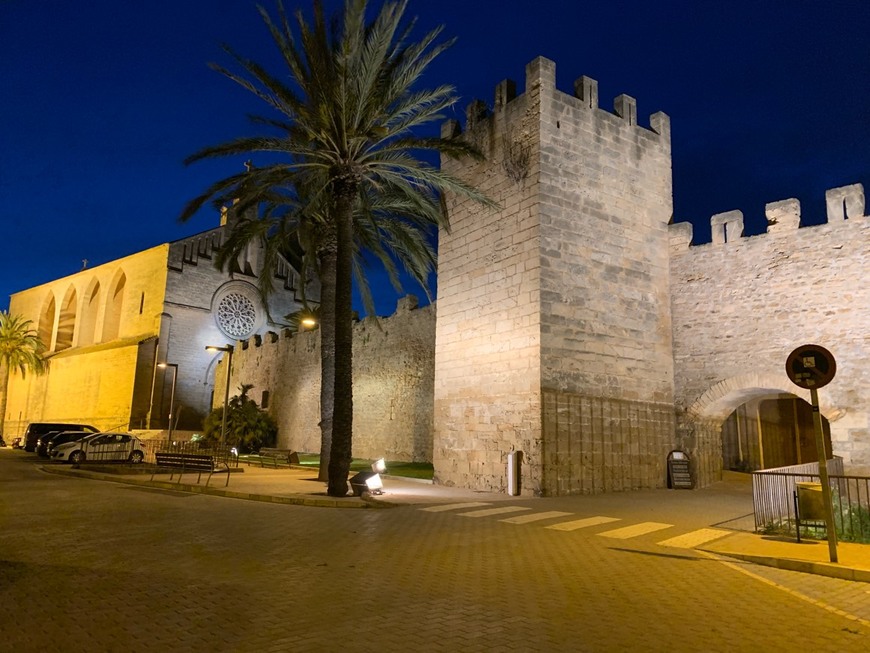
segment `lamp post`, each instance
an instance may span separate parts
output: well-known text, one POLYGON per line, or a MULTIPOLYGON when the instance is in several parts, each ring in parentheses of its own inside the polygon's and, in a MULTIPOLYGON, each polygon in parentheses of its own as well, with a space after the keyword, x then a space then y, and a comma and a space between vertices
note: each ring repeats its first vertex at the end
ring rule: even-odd
POLYGON ((168 442, 170 445, 172 441, 173 423, 173 413, 176 385, 178 373, 178 364, 164 362, 157 365, 162 369, 173 368, 173 377, 172 379, 169 412, 168 417, 169 424, 168 431, 168 442))
POLYGON ((221 347, 217 346, 206 346, 206 350, 212 352, 223 352, 227 353, 227 362, 225 388, 221 429, 221 448, 225 447, 226 443, 226 424, 228 408, 229 392, 232 358, 234 350, 233 345, 226 345, 221 347))

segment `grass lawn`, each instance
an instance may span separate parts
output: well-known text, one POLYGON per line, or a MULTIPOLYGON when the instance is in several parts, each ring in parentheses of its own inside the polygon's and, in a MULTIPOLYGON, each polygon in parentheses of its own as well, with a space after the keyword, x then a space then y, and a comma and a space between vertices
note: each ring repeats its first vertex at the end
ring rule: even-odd
MULTIPOLYGON (((418 463, 391 461, 386 461, 387 475, 398 476, 431 480, 434 474, 433 465, 430 463, 418 463)), ((358 459, 356 458, 352 460, 350 468, 352 472, 366 471, 371 470, 371 465, 374 461, 367 459, 358 459)), ((315 467, 319 467, 319 454, 307 454, 299 453, 300 465, 315 467)))

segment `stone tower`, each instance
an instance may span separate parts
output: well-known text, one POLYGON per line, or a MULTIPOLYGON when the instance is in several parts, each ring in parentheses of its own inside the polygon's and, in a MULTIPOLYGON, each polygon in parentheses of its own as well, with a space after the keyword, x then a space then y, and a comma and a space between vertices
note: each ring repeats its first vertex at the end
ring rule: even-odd
POLYGON ((433 460, 438 482, 486 490, 505 490, 507 453, 522 451, 521 484, 523 494, 558 495, 660 487, 666 483, 666 458, 674 443, 674 383, 669 289, 668 226, 672 216, 672 184, 669 118, 661 112, 650 116, 651 130, 637 125, 636 100, 624 94, 616 98, 613 113, 598 108, 597 82, 583 76, 576 82, 574 96, 555 89, 555 63, 540 57, 526 66, 526 92, 517 97, 513 81, 499 83, 491 115, 479 100, 469 105, 464 135, 455 121, 445 124, 443 134, 473 140, 488 158, 484 163, 442 160, 445 170, 476 185, 500 205, 494 210, 463 199, 449 199, 451 231, 440 233, 435 364, 435 426, 433 460))

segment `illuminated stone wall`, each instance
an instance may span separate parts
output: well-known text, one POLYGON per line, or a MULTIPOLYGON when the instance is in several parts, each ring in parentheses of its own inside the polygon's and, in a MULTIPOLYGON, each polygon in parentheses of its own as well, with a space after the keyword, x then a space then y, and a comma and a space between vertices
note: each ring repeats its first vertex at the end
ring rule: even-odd
MULTIPOLYGON (((23 380, 17 372, 10 376, 5 427, 5 435, 20 436, 31 421, 87 422, 99 428, 127 428, 132 419, 144 420, 148 408, 147 401, 134 397, 134 388, 142 376, 140 368, 143 364, 150 370, 149 351, 153 356, 153 342, 158 335, 166 281, 166 260, 169 245, 162 245, 11 295, 10 312, 30 320, 42 331, 51 354, 48 374, 38 377, 29 373, 23 380), (70 327, 70 346, 58 347, 58 332, 70 327), (74 308, 64 317, 63 306, 74 308)), ((150 374, 147 379, 146 394, 150 392, 150 374)))
POLYGON ((719 426, 736 407, 749 399, 788 393, 809 399, 809 393, 791 383, 785 373, 785 358, 798 346, 810 343, 822 345, 835 356, 839 370, 831 384, 819 391, 822 412, 829 419, 834 454, 843 457, 847 471, 870 473, 870 340, 870 284, 866 281, 870 262, 870 219, 865 214, 864 190, 859 184, 830 190, 827 194, 827 223, 801 228, 800 205, 795 198, 767 204, 768 232, 750 237, 743 237, 743 215, 737 211, 712 216, 713 242, 691 247, 692 229, 688 222, 671 226, 671 275, 677 407, 681 417, 680 444, 693 451, 706 469, 721 469, 721 440, 709 437, 704 448, 694 438, 705 420, 719 426))
MULTIPOLYGON (((215 253, 226 235, 222 227, 124 257, 12 295, 9 310, 31 321, 46 346, 50 362, 49 373, 43 377, 11 375, 4 434, 19 436, 31 421, 81 421, 105 429, 167 430, 174 368, 157 368, 157 362, 177 364, 174 419, 177 431, 200 431, 203 419, 211 407, 213 375, 219 357, 205 349, 207 345, 222 346, 285 325, 284 316, 301 308, 301 279, 283 259, 273 272, 275 289, 266 307, 256 286, 262 270, 261 245, 253 244, 233 262, 229 272, 214 268, 215 253)), ((318 289, 313 286, 308 289, 308 300, 318 299, 318 289)), ((224 213, 224 222, 236 219, 232 210, 224 213)))
MULTIPOLYGON (((492 116, 480 102, 469 106, 464 137, 481 146, 488 163, 443 162, 445 168, 478 186, 501 206, 495 211, 455 197, 450 200, 451 231, 440 233, 435 395, 435 470, 439 482, 488 490, 504 490, 506 456, 512 449, 524 452, 522 492, 555 495, 662 486, 666 482, 665 459, 673 440, 673 369, 668 278, 668 222, 672 214, 669 121, 663 113, 651 116, 651 130, 637 125, 635 100, 623 94, 615 100, 615 114, 598 108, 596 82, 585 77, 577 80, 574 97, 555 89, 555 64, 540 57, 527 66, 525 93, 515 98, 513 82, 498 85, 492 116)), ((459 133, 457 124, 448 124, 445 134, 459 133)))
MULTIPOLYGON (((433 352, 435 321, 435 306, 416 308, 417 300, 410 296, 400 300, 395 315, 383 318, 367 318, 354 325, 354 420, 353 453, 355 457, 408 461, 430 461, 432 452, 433 352)), ((233 358, 231 396, 243 384, 254 385, 249 395, 260 404, 267 392, 269 411, 279 423, 279 447, 305 452, 320 452, 320 359, 318 331, 291 334, 285 331, 280 334, 270 333, 241 343, 233 358)), ((215 404, 222 403, 226 367, 222 361, 216 372, 215 404)))

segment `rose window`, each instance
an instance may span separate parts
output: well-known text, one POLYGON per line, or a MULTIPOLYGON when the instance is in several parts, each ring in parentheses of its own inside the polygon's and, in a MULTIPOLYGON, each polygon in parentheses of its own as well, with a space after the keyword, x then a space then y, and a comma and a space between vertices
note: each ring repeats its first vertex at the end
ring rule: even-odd
POLYGON ((220 300, 217 309, 217 320, 220 327, 226 334, 239 338, 247 337, 255 330, 256 318, 256 309, 251 300, 239 293, 230 293, 220 300))

